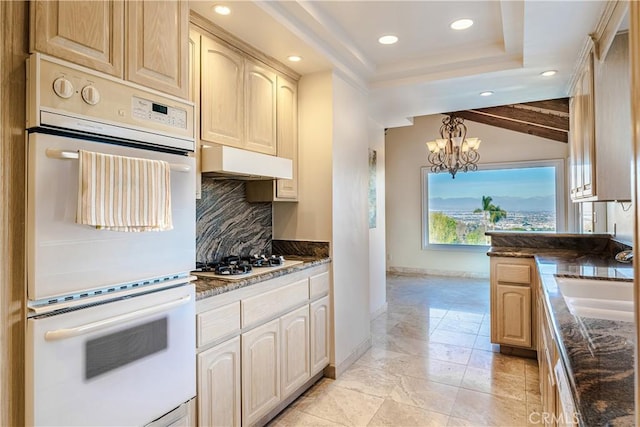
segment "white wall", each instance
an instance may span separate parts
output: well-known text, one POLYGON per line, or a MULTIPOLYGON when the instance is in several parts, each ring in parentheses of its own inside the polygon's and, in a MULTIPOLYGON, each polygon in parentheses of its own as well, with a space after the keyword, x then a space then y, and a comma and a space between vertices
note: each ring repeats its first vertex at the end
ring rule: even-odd
MULTIPOLYGON (((299 197, 298 203, 273 203, 274 239, 330 241, 332 262, 332 300, 334 347, 331 361, 338 375, 370 345, 370 308, 368 202, 368 150, 370 138, 370 128, 367 116, 367 96, 351 86, 330 71, 302 76, 298 86, 299 128, 299 197)), ((384 252, 380 252, 377 264, 384 264, 384 252)), ((377 144, 383 145, 378 136, 377 144)))
MULTIPOLYGON (((387 256, 387 269, 398 270, 417 271, 423 273, 480 276, 488 276, 489 268, 488 258, 484 252, 457 250, 421 250, 421 166, 428 166, 425 142, 433 139, 437 136, 443 115, 429 115, 415 118, 413 126, 389 129, 386 138, 386 204, 387 226, 386 234, 387 256)), ((483 141, 480 149, 481 163, 493 163, 515 161, 552 159, 565 159, 568 155, 568 144, 472 122, 466 121, 469 137, 478 137, 483 141)))
POLYGON ((384 129, 371 120, 369 122, 369 148, 376 151, 377 155, 376 183, 377 187, 377 221, 376 228, 369 228, 369 266, 370 296, 369 310, 372 317, 386 310, 386 287, 385 238, 386 223, 385 206, 385 144, 384 129))
POLYGON ((369 143, 367 109, 367 96, 334 74, 333 81, 333 226, 332 244, 334 308, 335 358, 338 373, 357 359, 364 348, 370 346, 369 283, 368 182, 368 151, 369 143))

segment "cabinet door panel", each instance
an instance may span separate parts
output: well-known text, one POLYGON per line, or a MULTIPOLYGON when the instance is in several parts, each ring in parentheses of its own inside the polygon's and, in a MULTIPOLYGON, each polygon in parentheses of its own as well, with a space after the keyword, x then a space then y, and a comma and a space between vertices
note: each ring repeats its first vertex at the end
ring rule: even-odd
POLYGON ((284 285, 259 295, 246 298, 241 301, 241 315, 243 328, 262 322, 267 319, 286 311, 300 304, 309 299, 309 279, 306 277, 288 285, 284 285))
POLYGON ((310 304, 310 311, 311 317, 310 321, 311 331, 311 375, 314 375, 325 368, 329 364, 330 356, 330 307, 329 296, 326 296, 321 299, 310 304))
POLYGON ((196 333, 197 347, 202 347, 219 339, 223 339, 227 335, 238 334, 240 330, 240 303, 237 301, 230 304, 200 313, 196 315, 197 335, 196 333))
POLYGON ((188 98, 188 67, 189 9, 187 0, 170 0, 162 1, 146 0, 146 1, 128 1, 127 27, 129 36, 126 79, 182 98, 188 98))
POLYGON ((501 282, 506 282, 524 284, 529 285, 531 282, 531 272, 532 266, 528 265, 522 265, 497 263, 496 267, 497 275, 497 280, 501 282))
POLYGON ((276 155, 276 73, 267 68, 246 60, 245 65, 245 133, 245 145, 248 150, 276 155))
POLYGON ((291 159, 293 164, 293 178, 289 180, 282 179, 276 180, 276 199, 293 200, 297 200, 298 194, 298 134, 297 123, 298 119, 297 112, 297 84, 288 80, 281 76, 277 76, 277 156, 280 157, 291 159))
POLYGON ((582 77, 582 125, 583 129, 582 136, 582 146, 583 154, 582 158, 583 170, 582 178, 583 182, 583 197, 592 197, 595 193, 595 183, 593 179, 595 167, 595 125, 594 102, 593 69, 593 54, 591 53, 588 58, 587 65, 582 77))
POLYGON ((284 316, 280 320, 280 325, 282 349, 282 398, 285 398, 302 385, 310 378, 310 348, 309 335, 310 331, 309 318, 309 305, 304 306, 284 316))
POLYGON ((582 137, 582 133, 580 127, 582 112, 581 99, 579 93, 580 88, 576 88, 576 95, 570 99, 570 133, 569 137, 570 149, 570 188, 572 200, 576 200, 581 196, 582 180, 582 151, 580 147, 580 141, 582 137))
POLYGON ((124 6, 122 1, 50 1, 31 1, 31 50, 40 52, 119 77, 123 77, 123 44, 124 22, 124 6))
POLYGON ((242 425, 250 425, 266 414, 278 404, 281 396, 280 367, 280 343, 279 318, 264 325, 254 329, 242 335, 242 406, 243 410, 242 425))
POLYGON ((499 316, 497 325, 498 331, 498 340, 500 344, 512 345, 524 347, 531 347, 531 288, 524 286, 518 286, 497 284, 497 306, 499 316))
POLYGON ((239 53, 203 35, 201 42, 201 140, 236 147, 241 147, 243 139, 243 58, 239 53))
POLYGON ((196 199, 201 199, 201 160, 200 151, 201 141, 199 129, 200 129, 200 63, 201 37, 200 33, 194 30, 190 30, 189 35, 189 66, 188 73, 189 81, 188 85, 189 89, 189 100, 195 103, 195 140, 196 146, 194 154, 196 158, 196 199))
POLYGON ((240 337, 236 337, 197 355, 198 373, 198 424, 202 426, 239 426, 241 413, 240 366, 240 337))

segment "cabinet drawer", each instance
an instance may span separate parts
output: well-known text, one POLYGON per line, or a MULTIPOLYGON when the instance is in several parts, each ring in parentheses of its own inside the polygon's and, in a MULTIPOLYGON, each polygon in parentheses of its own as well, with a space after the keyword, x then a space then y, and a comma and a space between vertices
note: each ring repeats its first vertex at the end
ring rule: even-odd
POLYGON ((243 328, 282 313, 289 308, 306 301, 309 299, 309 280, 306 278, 296 282, 253 297, 248 298, 241 301, 242 325, 243 328))
POLYGON ((531 266, 527 265, 501 264, 497 264, 497 280, 501 282, 517 283, 524 284, 531 284, 531 266))
POLYGON ((310 277, 310 296, 312 299, 316 297, 322 296, 328 294, 329 288, 329 273, 324 271, 323 273, 310 277))
POLYGON ((197 347, 203 346, 227 335, 240 330, 240 302, 238 301, 227 305, 201 313, 196 316, 197 330, 197 347))

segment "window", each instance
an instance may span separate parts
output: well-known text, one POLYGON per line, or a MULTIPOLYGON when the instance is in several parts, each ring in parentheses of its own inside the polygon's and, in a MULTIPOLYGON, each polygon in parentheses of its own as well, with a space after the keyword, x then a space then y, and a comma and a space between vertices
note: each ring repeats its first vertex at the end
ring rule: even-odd
POLYGON ((486 231, 502 230, 523 231, 544 231, 551 232, 564 230, 564 160, 543 161, 480 165, 478 171, 456 174, 456 178, 452 179, 450 174, 442 172, 438 174, 431 173, 428 167, 422 167, 423 209, 423 248, 453 247, 484 247, 491 241, 485 235, 486 231))

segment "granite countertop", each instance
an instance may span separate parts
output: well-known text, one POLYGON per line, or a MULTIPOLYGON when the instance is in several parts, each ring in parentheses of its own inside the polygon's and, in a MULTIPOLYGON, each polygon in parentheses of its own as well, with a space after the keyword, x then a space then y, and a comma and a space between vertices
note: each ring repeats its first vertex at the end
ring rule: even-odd
POLYGON ((327 257, 312 257, 294 256, 290 255, 285 257, 288 260, 299 260, 304 262, 302 264, 298 264, 285 268, 270 271, 268 270, 261 274, 238 280, 231 280, 227 279, 223 276, 217 277, 210 277, 198 276, 197 272, 192 274, 199 278, 194 282, 196 293, 196 300, 199 300, 217 295, 256 284, 270 279, 313 267, 319 265, 328 263, 332 260, 327 257))
POLYGON ((505 247, 491 247, 488 256, 534 257, 539 270, 544 300, 550 309, 552 325, 567 374, 581 424, 585 426, 635 426, 634 407, 634 370, 635 326, 633 322, 615 321, 575 316, 570 313, 556 281, 556 277, 572 277, 628 281, 633 281, 633 268, 631 264, 624 264, 598 254, 562 249, 540 249, 505 247))

